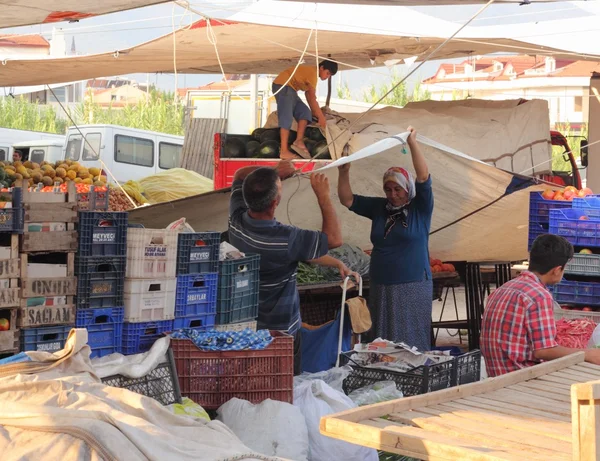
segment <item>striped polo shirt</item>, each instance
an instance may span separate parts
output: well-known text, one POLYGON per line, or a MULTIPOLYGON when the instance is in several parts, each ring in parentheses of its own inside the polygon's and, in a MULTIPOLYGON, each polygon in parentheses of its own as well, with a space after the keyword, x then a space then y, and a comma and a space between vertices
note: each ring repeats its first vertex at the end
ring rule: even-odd
POLYGON ((229 242, 243 253, 260 254, 260 280, 258 328, 285 331, 291 334, 297 332, 301 325, 299 296, 296 282, 298 262, 316 259, 327 254, 328 248, 327 235, 321 232, 305 230, 292 226, 284 225, 275 220, 257 220, 250 217, 242 192, 242 181, 235 181, 232 186, 232 192, 230 201, 229 242))

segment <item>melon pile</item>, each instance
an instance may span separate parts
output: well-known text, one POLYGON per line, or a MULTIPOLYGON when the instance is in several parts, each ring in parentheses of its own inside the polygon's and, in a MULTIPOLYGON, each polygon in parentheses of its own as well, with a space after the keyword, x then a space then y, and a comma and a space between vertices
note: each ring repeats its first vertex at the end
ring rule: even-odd
POLYGON ((13 163, 5 162, 0 162, 0 186, 3 188, 12 187, 27 186, 31 187, 40 184, 44 186, 52 186, 72 181, 77 184, 82 184, 100 186, 105 186, 107 180, 106 176, 100 174, 100 169, 93 167, 88 169, 77 162, 69 160, 59 161, 54 164, 46 162, 39 164, 29 161, 22 162, 18 161, 13 163))

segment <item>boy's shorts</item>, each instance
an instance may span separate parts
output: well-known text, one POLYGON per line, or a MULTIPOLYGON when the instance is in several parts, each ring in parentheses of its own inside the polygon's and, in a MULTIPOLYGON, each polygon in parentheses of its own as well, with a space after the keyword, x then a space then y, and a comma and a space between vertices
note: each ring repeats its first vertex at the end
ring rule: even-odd
POLYGON ((274 83, 272 86, 272 90, 275 95, 277 106, 278 122, 280 128, 291 129, 294 118, 297 121, 306 120, 310 123, 312 120, 312 113, 309 107, 300 99, 296 90, 289 86, 285 86, 276 94, 275 94, 282 86, 274 83))

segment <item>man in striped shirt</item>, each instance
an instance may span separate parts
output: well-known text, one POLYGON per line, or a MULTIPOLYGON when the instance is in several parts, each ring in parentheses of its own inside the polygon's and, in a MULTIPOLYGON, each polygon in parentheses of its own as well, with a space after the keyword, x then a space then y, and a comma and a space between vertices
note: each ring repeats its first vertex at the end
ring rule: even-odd
POLYGON ((341 227, 331 200, 328 179, 322 174, 311 175, 311 184, 321 210, 323 222, 321 231, 305 230, 279 223, 274 217, 276 209, 281 199, 281 180, 291 176, 295 170, 290 161, 281 161, 276 168, 246 167, 236 172, 232 186, 229 215, 229 242, 242 252, 260 254, 260 282, 258 328, 284 331, 294 336, 294 374, 300 374, 301 361, 299 296, 296 284, 298 262, 305 261, 336 267, 346 276, 350 272, 341 262, 326 255, 329 250, 342 245, 341 227))
MULTIPOLYGON (((564 238, 556 235, 544 234, 535 239, 530 252, 529 270, 495 290, 489 298, 484 312, 481 333, 481 349, 486 365, 488 376, 492 377, 497 376, 542 362, 566 356, 581 350, 560 346, 556 340, 556 324, 554 318, 554 299, 545 286, 558 284, 562 280, 567 263, 573 256, 574 251, 572 245, 564 238)), ((600 365, 600 349, 587 349, 585 353, 585 361, 600 365)))

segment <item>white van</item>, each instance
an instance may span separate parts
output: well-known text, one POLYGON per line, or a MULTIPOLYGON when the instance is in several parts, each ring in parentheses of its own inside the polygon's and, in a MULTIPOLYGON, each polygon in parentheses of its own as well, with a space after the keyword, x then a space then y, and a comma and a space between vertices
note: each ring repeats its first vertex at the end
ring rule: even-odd
POLYGON ((25 130, 12 129, 0 127, 0 161, 5 161, 12 162, 13 156, 13 145, 23 142, 32 143, 39 141, 46 143, 52 142, 53 146, 57 142, 63 145, 65 141, 66 137, 63 135, 25 130))
POLYGON ((111 125, 81 125, 77 127, 70 127, 67 132, 67 138, 64 150, 64 159, 76 161, 88 168, 96 167, 102 170, 107 176, 110 183, 114 178, 121 183, 131 180, 138 180, 168 169, 178 167, 184 137, 144 130, 111 125), (85 143, 82 138, 82 133, 85 137, 85 143))
MULTIPOLYGON (((30 161, 38 164, 45 160, 51 164, 63 159, 64 141, 52 140, 39 140, 41 141, 21 142, 13 144, 13 151, 21 151, 23 161, 29 160, 30 161)), ((12 157, 8 160, 12 162, 12 157)))

